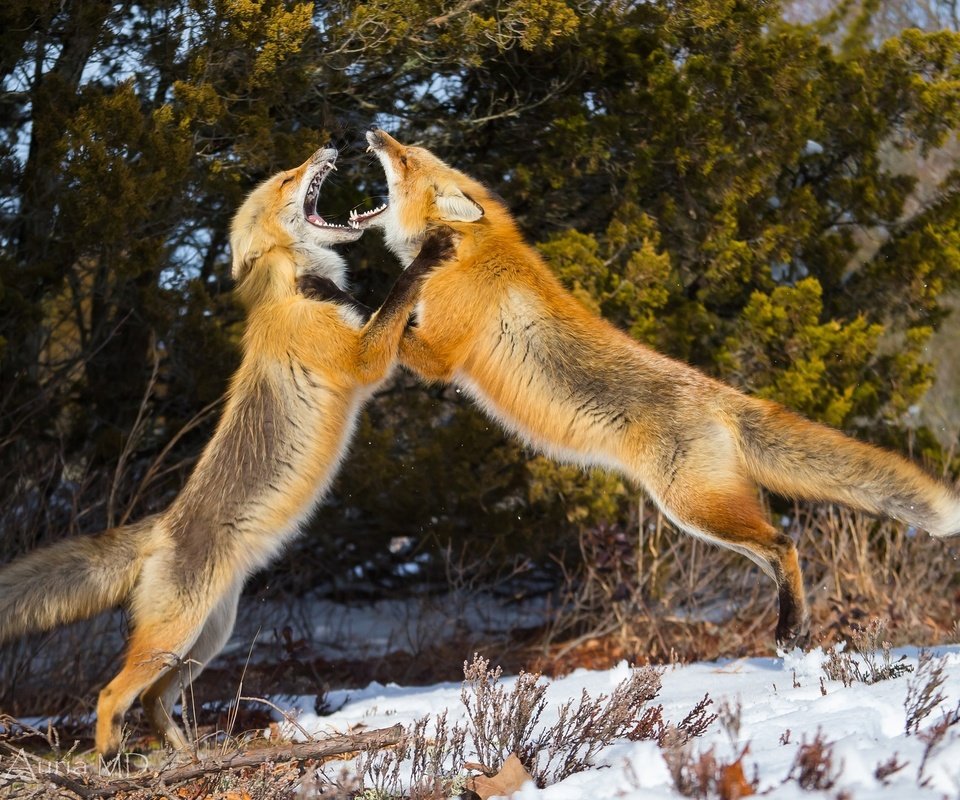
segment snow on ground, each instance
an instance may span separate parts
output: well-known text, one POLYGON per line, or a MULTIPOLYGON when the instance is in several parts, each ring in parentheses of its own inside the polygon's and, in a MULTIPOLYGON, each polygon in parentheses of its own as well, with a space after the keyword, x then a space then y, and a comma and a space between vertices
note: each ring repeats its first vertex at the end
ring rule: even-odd
MULTIPOLYGON (((869 685, 826 680, 821 665, 825 655, 819 649, 807 654, 795 651, 780 658, 756 658, 692 664, 667 668, 662 677, 662 689, 654 704, 663 704, 665 721, 679 722, 707 692, 714 701, 711 712, 723 701, 741 707, 739 731, 734 732, 717 721, 692 746, 695 755, 711 749, 729 764, 748 746, 743 762, 746 778, 759 777, 758 792, 772 798, 848 797, 856 800, 956 797, 960 795, 960 725, 952 726, 928 758, 920 782, 917 775, 926 748, 922 736, 905 734, 905 702, 911 683, 917 684, 917 672, 869 685), (811 743, 820 732, 833 746, 833 761, 839 774, 831 790, 811 793, 787 777, 802 742, 811 743), (875 777, 876 768, 893 757, 906 766, 882 782, 875 777)), ((651 800, 679 797, 659 747, 652 741, 623 741, 604 749, 594 767, 541 790, 529 784, 514 795, 523 800, 569 800, 619 798, 651 800)), ((450 722, 466 720, 458 683, 414 688, 373 684, 362 690, 331 692, 329 702, 338 711, 328 716, 299 712, 298 724, 315 733, 343 732, 358 725, 373 728, 412 723, 415 719, 449 710, 450 722)), ((550 684, 547 695, 550 704, 540 724, 549 724, 556 718, 556 707, 565 700, 578 700, 583 689, 594 697, 608 693, 629 674, 629 666, 624 664, 607 671, 577 671, 550 684)), ((946 680, 940 688, 946 699, 920 725, 921 734, 957 707, 960 696, 960 646, 934 648, 933 655, 944 658, 946 680)), ((910 648, 894 652, 917 670, 919 651, 910 648)), ((342 764, 329 764, 325 772, 332 777, 339 773, 342 764)), ((301 708, 313 708, 313 698, 303 698, 301 708)), ((284 706, 295 710, 298 704, 288 698, 284 706)))

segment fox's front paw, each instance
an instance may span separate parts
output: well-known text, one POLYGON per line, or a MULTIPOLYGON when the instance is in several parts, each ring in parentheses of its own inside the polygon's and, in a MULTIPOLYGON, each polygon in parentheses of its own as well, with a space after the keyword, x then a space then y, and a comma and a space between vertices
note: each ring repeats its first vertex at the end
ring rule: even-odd
POLYGON ((794 620, 780 620, 776 632, 776 641, 778 648, 788 651, 798 648, 806 650, 810 643, 810 617, 805 614, 794 620))
POLYGON ((103 716, 98 715, 96 726, 95 745, 98 752, 105 763, 111 760, 120 752, 122 740, 122 714, 115 717, 103 716))
POLYGON ((418 273, 426 273, 443 263, 450 260, 454 257, 457 243, 459 238, 453 230, 445 225, 432 230, 428 233, 422 243, 420 251, 410 267, 418 273))

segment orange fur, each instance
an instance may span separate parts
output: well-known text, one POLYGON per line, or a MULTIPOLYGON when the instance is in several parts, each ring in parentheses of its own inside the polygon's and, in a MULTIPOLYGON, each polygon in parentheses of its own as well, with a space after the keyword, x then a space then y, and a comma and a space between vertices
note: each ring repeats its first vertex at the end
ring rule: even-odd
POLYGON ((266 564, 296 532, 329 485, 346 450, 361 404, 392 366, 416 296, 419 280, 403 274, 382 308, 367 323, 349 304, 311 301, 297 292, 298 280, 313 274, 336 284, 344 280, 345 264, 330 245, 359 238, 361 232, 327 224, 315 216, 315 199, 324 175, 333 167, 336 151, 323 149, 298 168, 269 178, 249 196, 234 218, 231 241, 237 290, 249 310, 242 362, 232 379, 222 419, 183 490, 165 512, 138 523, 91 537, 69 539, 30 554, 0 569, 0 640, 86 617, 122 602, 130 607, 132 632, 122 671, 99 693, 96 747, 106 757, 120 748, 123 716, 139 694, 153 728, 177 748, 188 742, 169 714, 182 683, 189 683, 222 648, 233 628, 239 594, 247 575, 266 564))
POLYGON ((534 249, 525 243, 508 211, 483 185, 454 169, 423 148, 405 146, 376 129, 367 136, 387 175, 391 199, 386 210, 359 220, 360 226, 382 226, 387 243, 403 262, 408 262, 425 233, 438 224, 450 225, 460 237, 455 259, 437 268, 423 286, 417 310, 418 327, 408 330, 401 346, 401 362, 429 381, 452 381, 465 388, 490 415, 542 452, 566 461, 615 469, 645 489, 667 516, 688 532, 747 555, 776 580, 781 598, 777 641, 793 643, 806 637, 807 612, 796 549, 790 538, 776 531, 762 513, 757 494, 758 484, 788 495, 839 502, 899 518, 942 536, 960 533, 960 499, 955 492, 896 455, 855 441, 766 401, 750 397, 643 346, 585 308, 567 292, 534 249))

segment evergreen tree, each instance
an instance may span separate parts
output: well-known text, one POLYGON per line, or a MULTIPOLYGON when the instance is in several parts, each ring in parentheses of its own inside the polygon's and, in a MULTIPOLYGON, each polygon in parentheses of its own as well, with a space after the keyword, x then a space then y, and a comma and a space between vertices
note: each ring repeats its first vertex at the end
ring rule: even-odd
MULTIPOLYGON (((803 23, 786 21, 779 4, 761 0, 680 0, 583 5, 561 0, 382 0, 316 5, 275 0, 127 3, 25 0, 0 9, 0 377, 0 476, 12 551, 69 526, 94 530, 112 519, 145 513, 169 500, 210 432, 216 404, 235 361, 241 318, 229 296, 227 240, 230 217, 244 193, 269 172, 297 163, 327 140, 345 149, 338 181, 324 185, 323 211, 333 217, 385 190, 376 166, 359 156, 362 129, 376 120, 497 188, 563 280, 582 300, 635 337, 741 387, 868 438, 896 444, 904 437, 906 413, 934 379, 923 349, 945 314, 943 298, 958 283, 960 222, 956 171, 918 209, 908 206, 916 179, 891 168, 894 152, 924 153, 956 131, 960 109, 960 39, 955 32, 907 30, 882 42, 869 24, 872 6, 803 23)), ((316 522, 328 542, 372 536, 495 538, 533 554, 557 549, 565 530, 628 518, 632 493, 607 474, 586 475, 526 454, 451 390, 421 387, 404 375, 373 404, 328 506, 316 522)), ((347 252, 360 297, 380 301, 398 268, 373 234, 347 252)))

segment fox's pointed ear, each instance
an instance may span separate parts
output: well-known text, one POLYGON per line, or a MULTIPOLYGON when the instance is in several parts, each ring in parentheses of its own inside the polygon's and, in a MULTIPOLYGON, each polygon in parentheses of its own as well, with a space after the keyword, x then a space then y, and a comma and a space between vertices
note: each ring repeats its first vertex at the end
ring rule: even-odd
POLYGON ((437 188, 436 199, 437 207, 443 220, 449 222, 475 222, 485 215, 483 207, 461 191, 455 186, 450 186, 443 189, 437 188))

